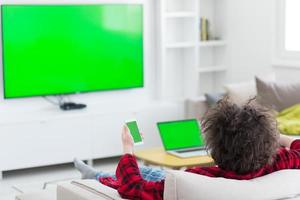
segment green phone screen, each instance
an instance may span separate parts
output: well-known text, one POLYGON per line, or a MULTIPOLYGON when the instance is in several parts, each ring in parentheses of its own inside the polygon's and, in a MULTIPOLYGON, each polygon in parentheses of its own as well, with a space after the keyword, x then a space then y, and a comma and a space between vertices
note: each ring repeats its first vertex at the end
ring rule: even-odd
POLYGON ((136 143, 141 142, 142 140, 137 124, 137 122, 135 121, 130 121, 132 122, 128 122, 126 123, 128 128, 129 128, 131 134, 133 138, 135 144, 136 143))

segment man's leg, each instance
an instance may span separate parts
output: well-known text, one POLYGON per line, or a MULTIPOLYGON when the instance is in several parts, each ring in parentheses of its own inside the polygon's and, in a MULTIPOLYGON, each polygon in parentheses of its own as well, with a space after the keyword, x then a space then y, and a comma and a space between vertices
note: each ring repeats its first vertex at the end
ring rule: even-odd
POLYGON ((165 179, 165 171, 161 169, 154 168, 146 166, 142 166, 138 169, 140 169, 140 172, 144 180, 151 181, 160 181, 164 179, 165 179))
MULTIPOLYGON (((165 171, 161 169, 158 169, 145 166, 140 166, 142 167, 139 167, 141 175, 142 176, 144 180, 151 181, 159 181, 165 179, 165 171)), ((102 171, 96 173, 96 179, 99 180, 99 178, 113 177, 111 178, 116 179, 116 175, 114 173, 104 172, 100 172, 102 171)))
POLYGON ((110 177, 116 180, 116 175, 114 173, 110 172, 105 172, 99 171, 98 173, 97 171, 96 178, 98 181, 100 177, 101 178, 105 178, 110 177))
POLYGON ((110 177, 115 178, 115 175, 113 173, 109 173, 100 171, 98 171, 92 167, 86 164, 82 161, 78 159, 75 158, 74 161, 75 168, 79 170, 82 176, 82 179, 96 179, 98 180, 100 178, 110 177))
MULTIPOLYGON (((116 178, 115 174, 106 172, 98 171, 90 166, 86 164, 82 161, 77 159, 74 159, 74 163, 75 167, 79 170, 82 175, 82 179, 95 179, 99 180, 99 178, 113 177, 115 180, 116 178)), ((152 168, 150 167, 143 166, 139 168, 140 170, 140 172, 143 178, 144 179, 148 181, 159 181, 165 178, 165 171, 161 169, 152 168)))
POLYGON ((97 171, 92 167, 86 164, 82 161, 76 158, 75 157, 74 162, 75 168, 79 170, 82 176, 82 179, 95 179, 97 174, 97 171))

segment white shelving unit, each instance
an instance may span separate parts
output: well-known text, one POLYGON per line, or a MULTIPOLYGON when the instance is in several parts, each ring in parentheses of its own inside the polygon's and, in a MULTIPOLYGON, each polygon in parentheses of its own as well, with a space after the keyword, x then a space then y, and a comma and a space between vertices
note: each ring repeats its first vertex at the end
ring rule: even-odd
POLYGON ((216 72, 222 72, 226 71, 226 67, 224 66, 208 66, 204 67, 199 67, 198 70, 199 73, 203 73, 216 72))
POLYGON ((194 12, 168 12, 170 13, 166 13, 165 16, 167 18, 184 18, 195 17, 197 14, 194 12))
POLYGON ((200 47, 218 47, 225 46, 226 44, 226 42, 222 40, 209 40, 207 41, 200 41, 199 44, 200 47))
POLYGON ((159 18, 160 38, 159 44, 160 50, 159 54, 160 68, 160 82, 161 88, 160 95, 162 99, 175 100, 183 100, 189 98, 199 97, 205 93, 210 92, 218 91, 224 78, 224 72, 226 72, 226 67, 224 64, 224 53, 226 46, 226 41, 222 38, 222 34, 218 29, 218 23, 217 19, 219 19, 216 5, 217 1, 213 0, 159 0, 159 6, 160 14, 159 18), (216 40, 200 41, 200 17, 206 17, 209 21, 211 25, 210 31, 213 35, 221 39, 216 40))
POLYGON ((195 47, 195 44, 191 42, 175 42, 167 44, 166 43, 165 48, 173 49, 171 48, 186 48, 195 47))

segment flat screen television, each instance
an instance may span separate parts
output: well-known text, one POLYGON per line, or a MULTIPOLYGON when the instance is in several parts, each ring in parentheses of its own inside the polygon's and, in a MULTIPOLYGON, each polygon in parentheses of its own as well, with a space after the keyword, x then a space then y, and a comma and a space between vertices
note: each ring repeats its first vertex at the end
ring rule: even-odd
POLYGON ((143 87, 143 6, 139 4, 102 4, 98 5, 1 5, 3 64, 4 98, 10 98, 40 96, 108 90, 143 87))

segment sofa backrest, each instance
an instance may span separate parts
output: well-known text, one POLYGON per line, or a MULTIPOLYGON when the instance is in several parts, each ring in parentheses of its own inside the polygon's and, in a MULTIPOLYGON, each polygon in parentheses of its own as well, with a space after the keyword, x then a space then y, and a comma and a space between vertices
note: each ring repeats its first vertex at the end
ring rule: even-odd
POLYGON ((300 170, 283 170, 250 180, 236 180, 221 178, 214 178, 181 171, 169 170, 171 171, 167 171, 167 175, 165 183, 164 198, 166 200, 208 200, 246 200, 269 199, 267 200, 276 199, 296 199, 300 198, 300 170))

